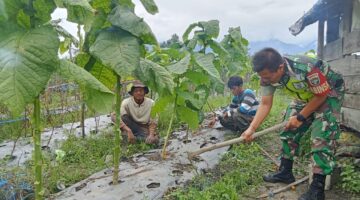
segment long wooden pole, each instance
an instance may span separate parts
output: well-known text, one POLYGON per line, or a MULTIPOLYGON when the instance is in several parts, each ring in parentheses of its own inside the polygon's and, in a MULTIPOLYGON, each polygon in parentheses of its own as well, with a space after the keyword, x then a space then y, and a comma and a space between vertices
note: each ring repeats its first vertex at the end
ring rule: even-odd
MULTIPOLYGON (((309 179, 309 176, 306 176, 301 179, 290 184, 285 186, 286 187, 279 188, 271 192, 272 194, 276 194, 287 190, 293 186, 297 185, 309 179)), ((258 198, 256 199, 265 198, 269 196, 269 193, 265 193, 267 194, 263 194, 255 198, 258 198)))
MULTIPOLYGON (((234 144, 243 142, 244 140, 244 138, 243 137, 239 137, 234 139, 219 143, 213 145, 208 147, 205 147, 193 152, 188 152, 188 158, 191 159, 195 156, 196 156, 205 152, 220 148, 234 144)), ((280 130, 281 129, 286 125, 287 121, 281 123, 267 129, 257 132, 253 134, 253 138, 256 138, 263 135, 280 130)))

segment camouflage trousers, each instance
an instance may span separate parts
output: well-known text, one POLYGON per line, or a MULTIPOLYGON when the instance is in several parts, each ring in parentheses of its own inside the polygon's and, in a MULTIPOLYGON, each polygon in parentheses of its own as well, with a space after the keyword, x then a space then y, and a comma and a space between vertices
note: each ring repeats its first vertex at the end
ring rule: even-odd
MULTIPOLYGON (((280 137, 282 141, 282 157, 293 160, 293 157, 298 155, 300 140, 305 133, 309 133, 311 140, 311 153, 312 157, 313 173, 326 175, 331 174, 335 165, 335 160, 334 153, 336 145, 336 140, 339 138, 340 132, 339 122, 340 118, 340 111, 344 94, 342 89, 333 97, 329 96, 321 107, 311 115, 303 125, 296 130, 285 130, 280 133, 280 137)), ((284 119, 285 120, 301 111, 306 104, 294 101, 288 107, 284 119)))
POLYGON ((225 118, 221 116, 219 116, 219 120, 221 125, 227 129, 238 132, 240 134, 246 130, 249 126, 251 122, 252 119, 253 118, 238 112, 234 113, 233 113, 231 117, 227 117, 225 118))

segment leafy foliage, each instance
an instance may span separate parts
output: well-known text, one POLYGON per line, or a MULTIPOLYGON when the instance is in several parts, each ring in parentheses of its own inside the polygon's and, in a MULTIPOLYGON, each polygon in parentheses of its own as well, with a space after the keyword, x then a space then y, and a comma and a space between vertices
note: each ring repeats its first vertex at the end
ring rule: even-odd
POLYGON ((149 26, 143 20, 143 19, 135 15, 132 10, 124 6, 120 5, 119 5, 113 9, 108 17, 109 22, 113 25, 118 27, 129 32, 135 36, 139 38, 146 44, 157 44, 157 41, 149 26))
POLYGON ((33 102, 34 98, 44 89, 51 75, 55 70, 58 64, 57 57, 57 52, 59 45, 59 40, 56 33, 52 28, 46 27, 42 27, 26 31, 19 31, 11 34, 1 40, 0 45, 0 100, 14 112, 14 114, 19 114, 24 108, 26 104, 33 102))
POLYGON ((101 61, 104 65, 109 67, 117 73, 117 74, 125 76, 131 74, 133 70, 139 66, 140 58, 140 49, 138 41, 135 37, 128 33, 119 29, 111 29, 109 30, 105 30, 100 33, 96 39, 94 43, 90 48, 90 53, 95 57, 101 61))
POLYGON ((354 165, 350 164, 344 164, 343 170, 342 170, 341 174, 342 180, 341 187, 346 191, 354 193, 360 193, 360 176, 359 169, 357 169, 354 165))

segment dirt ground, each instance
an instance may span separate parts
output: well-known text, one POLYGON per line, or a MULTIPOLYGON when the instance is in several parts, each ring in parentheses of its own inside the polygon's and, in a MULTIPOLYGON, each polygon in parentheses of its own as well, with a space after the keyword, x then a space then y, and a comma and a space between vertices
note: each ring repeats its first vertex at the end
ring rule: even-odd
MULTIPOLYGON (((286 186, 286 184, 279 183, 273 184, 275 183, 268 183, 264 182, 264 183, 259 189, 259 194, 265 194, 267 193, 271 196, 263 199, 282 200, 296 200, 306 191, 309 186, 309 182, 308 180, 294 187, 283 192, 276 194, 272 194, 272 191, 286 186)), ((267 153, 273 158, 277 158, 281 146, 279 138, 276 133, 271 136, 266 136, 261 140, 262 146, 267 153)), ((338 188, 335 183, 330 190, 325 191, 326 200, 360 200, 360 196, 355 196, 345 192, 338 188)), ((307 175, 308 175, 309 167, 307 167, 307 163, 302 163, 305 162, 300 160, 302 159, 297 159, 294 164, 294 170, 302 171, 306 172, 299 175, 295 175, 297 181, 300 179, 307 175)), ((306 161, 307 159, 302 158, 306 161)))

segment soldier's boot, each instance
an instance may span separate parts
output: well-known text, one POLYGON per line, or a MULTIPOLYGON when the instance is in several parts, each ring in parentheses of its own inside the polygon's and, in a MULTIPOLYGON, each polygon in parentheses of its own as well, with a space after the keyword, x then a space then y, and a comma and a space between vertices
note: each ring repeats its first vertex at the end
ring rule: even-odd
POLYGON ((264 176, 263 175, 263 180, 267 182, 275 183, 280 182, 289 184, 295 181, 295 179, 292 172, 293 162, 292 160, 281 158, 281 163, 278 172, 264 176))
POLYGON ((313 180, 307 192, 301 195, 301 197, 297 200, 324 200, 325 198, 324 188, 325 186, 325 180, 326 176, 325 175, 317 174, 313 174, 313 180))

